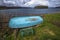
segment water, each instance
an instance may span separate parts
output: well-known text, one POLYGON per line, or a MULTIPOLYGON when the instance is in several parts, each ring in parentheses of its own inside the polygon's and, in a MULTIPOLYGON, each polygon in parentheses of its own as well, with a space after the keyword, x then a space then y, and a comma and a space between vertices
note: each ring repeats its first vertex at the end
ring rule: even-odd
POLYGON ((34 14, 32 15, 37 14, 50 14, 48 13, 52 14, 55 13, 60 13, 60 8, 55 8, 43 9, 35 9, 31 8, 33 9, 27 8, 29 9, 20 8, 22 9, 10 9, 0 10, 0 15, 1 13, 4 14, 8 14, 15 15, 26 14, 24 15, 30 14, 34 14))

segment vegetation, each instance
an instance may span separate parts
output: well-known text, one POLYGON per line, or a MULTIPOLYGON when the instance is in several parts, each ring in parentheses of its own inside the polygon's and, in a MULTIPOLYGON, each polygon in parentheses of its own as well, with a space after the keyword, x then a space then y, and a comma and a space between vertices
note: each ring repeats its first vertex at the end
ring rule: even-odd
POLYGON ((48 8, 48 6, 36 6, 35 8, 39 9, 48 8))
POLYGON ((34 35, 23 37, 22 38, 20 34, 19 31, 16 39, 15 36, 17 36, 13 33, 15 33, 15 29, 8 29, 10 28, 6 29, 0 29, 0 37, 1 35, 0 39, 4 39, 3 38, 6 40, 17 40, 15 39, 20 40, 60 40, 60 14, 48 14, 41 16, 44 18, 44 22, 37 27, 32 28, 35 30, 36 34, 34 35), (2 35, 3 35, 3 36, 2 37, 2 35))

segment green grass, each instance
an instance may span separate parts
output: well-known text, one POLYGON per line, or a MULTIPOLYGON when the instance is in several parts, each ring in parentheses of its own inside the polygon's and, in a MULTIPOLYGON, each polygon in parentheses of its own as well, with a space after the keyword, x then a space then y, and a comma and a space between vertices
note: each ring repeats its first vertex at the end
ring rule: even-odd
MULTIPOLYGON (((36 34, 34 35, 23 37, 19 36, 21 35, 19 34, 18 33, 17 40, 60 40, 60 14, 45 14, 47 15, 43 15, 44 21, 44 22, 37 27, 34 28, 36 32, 36 34)), ((14 40, 14 35, 13 34, 15 33, 12 34, 8 37, 4 38, 7 40, 14 40)))
POLYGON ((44 22, 38 27, 33 29, 37 30, 36 31, 36 35, 28 37, 23 38, 23 40, 25 39, 26 40, 60 40, 60 26, 55 24, 59 24, 60 22, 60 14, 46 14, 48 15, 44 15, 44 22), (54 24, 54 23, 58 21, 58 23, 54 24))

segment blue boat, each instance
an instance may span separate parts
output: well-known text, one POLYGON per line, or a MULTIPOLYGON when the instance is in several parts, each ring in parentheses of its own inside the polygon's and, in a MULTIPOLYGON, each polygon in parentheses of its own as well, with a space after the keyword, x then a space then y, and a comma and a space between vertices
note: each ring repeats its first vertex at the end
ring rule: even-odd
POLYGON ((36 25, 37 25, 43 22, 43 21, 42 17, 38 16, 27 16, 23 17, 15 17, 10 19, 9 23, 9 27, 12 28, 21 28, 30 27, 36 25))

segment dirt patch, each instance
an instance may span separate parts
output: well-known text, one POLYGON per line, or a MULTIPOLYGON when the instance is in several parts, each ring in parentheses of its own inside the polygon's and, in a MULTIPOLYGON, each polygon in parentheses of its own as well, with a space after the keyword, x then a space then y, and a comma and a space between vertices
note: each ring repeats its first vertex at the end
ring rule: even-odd
POLYGON ((46 33, 51 34, 49 35, 55 36, 56 35, 53 31, 48 29, 46 29, 42 30, 46 33))

